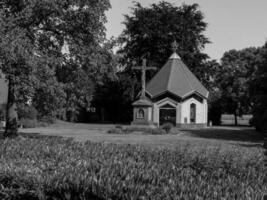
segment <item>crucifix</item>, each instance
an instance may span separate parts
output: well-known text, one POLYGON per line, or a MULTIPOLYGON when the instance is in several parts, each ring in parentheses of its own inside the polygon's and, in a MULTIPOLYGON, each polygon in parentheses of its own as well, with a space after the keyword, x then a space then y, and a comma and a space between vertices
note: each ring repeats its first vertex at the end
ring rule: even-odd
POLYGON ((178 47, 178 42, 177 44, 176 39, 171 45, 172 49, 174 53, 177 53, 178 47))
POLYGON ((145 99, 145 94, 146 78, 146 71, 149 70, 155 70, 158 68, 154 67, 149 67, 145 66, 147 65, 147 61, 148 60, 144 59, 142 61, 142 66, 132 67, 134 68, 132 69, 141 70, 142 74, 142 78, 141 79, 142 83, 142 87, 140 99, 145 99))

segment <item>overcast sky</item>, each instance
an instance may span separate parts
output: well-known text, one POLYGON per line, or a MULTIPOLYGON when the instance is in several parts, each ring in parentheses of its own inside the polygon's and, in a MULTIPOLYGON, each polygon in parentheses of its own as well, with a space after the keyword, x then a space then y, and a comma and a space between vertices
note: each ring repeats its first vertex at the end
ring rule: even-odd
MULTIPOLYGON (((232 49, 240 49, 252 46, 262 46, 267 40, 267 0, 165 0, 175 5, 180 6, 183 2, 187 4, 198 3, 200 6, 200 10, 205 14, 205 20, 208 24, 206 35, 211 41, 213 43, 206 46, 205 51, 212 59, 220 59, 225 51, 232 49)), ((106 24, 107 32, 107 37, 118 36, 125 27, 122 23, 124 20, 123 14, 130 14, 130 8, 133 5, 132 0, 110 0, 112 7, 107 13, 108 24, 106 24)), ((138 0, 143 6, 147 6, 153 3, 159 2, 161 0, 138 0)))

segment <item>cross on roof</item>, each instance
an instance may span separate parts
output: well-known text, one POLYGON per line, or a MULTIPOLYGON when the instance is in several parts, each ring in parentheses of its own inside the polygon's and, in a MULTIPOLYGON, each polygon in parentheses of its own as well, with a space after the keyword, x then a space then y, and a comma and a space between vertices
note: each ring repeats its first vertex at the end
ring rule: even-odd
POLYGON ((154 67, 147 67, 147 61, 148 60, 144 59, 142 61, 142 66, 137 66, 132 68, 138 70, 141 70, 142 74, 142 79, 141 77, 142 85, 142 89, 140 99, 145 99, 145 93, 146 77, 146 71, 149 70, 155 70, 158 68, 154 67))
POLYGON ((178 43, 176 41, 176 40, 171 44, 173 52, 176 53, 178 48, 178 43))

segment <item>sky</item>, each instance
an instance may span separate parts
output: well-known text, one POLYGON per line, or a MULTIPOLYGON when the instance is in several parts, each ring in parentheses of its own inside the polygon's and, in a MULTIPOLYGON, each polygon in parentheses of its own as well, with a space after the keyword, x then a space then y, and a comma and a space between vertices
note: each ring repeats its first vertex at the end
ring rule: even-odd
MULTIPOLYGON (((176 6, 179 6, 183 3, 190 4, 195 3, 199 4, 201 10, 204 14, 205 18, 204 19, 208 24, 205 34, 210 40, 211 44, 206 45, 204 52, 209 55, 211 59, 216 59, 219 61, 223 54, 225 52, 231 49, 237 49, 237 50, 248 47, 257 46, 255 47, 262 46, 267 40, 267 0, 164 0, 171 3, 176 6)), ((124 20, 124 14, 130 14, 133 4, 133 0, 110 0, 112 8, 106 13, 108 21, 106 25, 107 33, 107 37, 115 36, 116 37, 121 33, 124 28, 123 22, 124 20)), ((144 6, 148 6, 161 0, 136 0, 144 6)))

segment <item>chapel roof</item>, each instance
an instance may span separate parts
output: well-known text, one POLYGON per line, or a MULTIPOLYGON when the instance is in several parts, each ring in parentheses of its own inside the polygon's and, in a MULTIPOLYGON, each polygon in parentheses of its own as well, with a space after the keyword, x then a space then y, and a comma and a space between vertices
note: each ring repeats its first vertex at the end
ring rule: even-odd
POLYGON ((201 96, 204 98, 208 98, 208 91, 188 68, 183 62, 178 54, 174 52, 170 57, 166 63, 156 75, 152 79, 146 86, 146 92, 153 98, 154 98, 167 92, 169 92, 179 97, 184 98, 188 97, 189 95, 196 94, 201 96))

